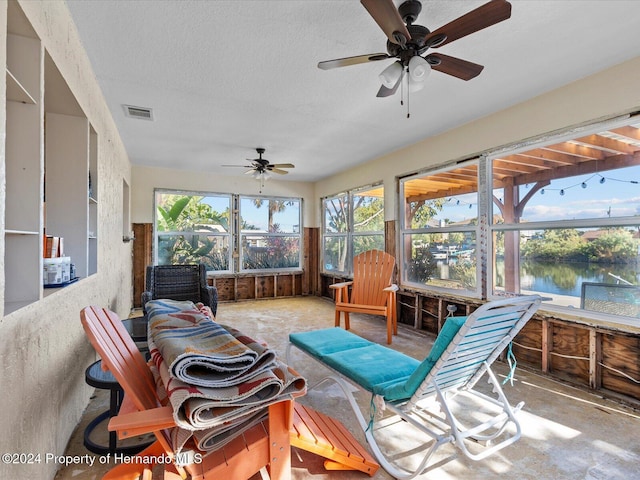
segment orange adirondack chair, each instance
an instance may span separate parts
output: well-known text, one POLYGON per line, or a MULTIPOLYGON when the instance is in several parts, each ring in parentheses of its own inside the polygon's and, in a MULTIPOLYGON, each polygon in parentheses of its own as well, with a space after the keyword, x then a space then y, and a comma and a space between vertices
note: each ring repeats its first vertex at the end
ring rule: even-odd
MULTIPOLYGON (((123 388, 125 395, 119 414, 111 419, 108 429, 116 430, 121 439, 153 432, 156 438, 155 442, 138 454, 140 462, 148 460, 149 464, 133 462, 116 465, 102 479, 152 479, 153 460, 175 457, 168 430, 175 425, 171 407, 163 407, 158 400, 153 376, 145 361, 116 314, 106 309, 95 307, 86 307, 80 312, 81 320, 87 336, 109 370, 123 388)), ((180 466, 164 461, 164 480, 175 479, 210 480, 223 478, 236 479, 248 479, 266 466, 272 479, 290 479, 291 469, 290 431, 293 415, 293 400, 287 400, 269 406, 269 419, 247 431, 221 449, 208 454, 199 462, 180 466)))
POLYGON ((392 335, 397 333, 396 295, 397 285, 391 283, 393 273, 395 265, 395 258, 388 253, 378 250, 369 250, 354 257, 353 264, 354 273, 352 281, 338 283, 330 285, 330 288, 336 290, 335 301, 335 326, 339 328, 341 319, 341 312, 345 312, 345 330, 350 330, 349 312, 353 312, 385 316, 387 320, 387 343, 392 344, 392 335), (351 287, 351 295, 349 295, 349 287, 351 287))

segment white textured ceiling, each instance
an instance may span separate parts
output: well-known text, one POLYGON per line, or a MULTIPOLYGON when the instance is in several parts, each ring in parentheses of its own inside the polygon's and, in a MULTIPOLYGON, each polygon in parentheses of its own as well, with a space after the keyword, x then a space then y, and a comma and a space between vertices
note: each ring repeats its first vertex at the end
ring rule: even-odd
MULTIPOLYGON (((246 164, 245 158, 256 158, 255 147, 267 148, 265 158, 275 163, 293 163, 297 167, 280 180, 315 181, 420 140, 471 121, 640 55, 640 1, 512 0, 512 18, 436 50, 486 66, 480 76, 467 82, 433 71, 425 89, 410 96, 411 119, 399 102, 399 95, 377 99, 378 75, 391 60, 322 71, 317 68, 318 61, 385 51, 386 37, 358 0, 332 0, 208 0, 66 0, 132 162, 136 164, 243 175, 243 168, 219 168, 223 164, 246 164), (125 118, 123 104, 153 108, 154 122, 125 118)), ((433 30, 487 2, 484 0, 425 0, 417 23, 433 30)))

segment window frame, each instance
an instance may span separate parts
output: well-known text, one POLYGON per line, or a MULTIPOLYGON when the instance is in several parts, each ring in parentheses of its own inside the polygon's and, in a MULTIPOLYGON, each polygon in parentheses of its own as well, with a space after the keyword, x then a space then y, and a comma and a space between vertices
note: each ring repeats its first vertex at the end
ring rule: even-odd
MULTIPOLYGON (((482 157, 473 157, 432 168, 398 178, 399 188, 398 214, 399 224, 398 243, 401 268, 399 278, 400 285, 405 288, 421 291, 431 291, 446 294, 476 298, 482 298, 482 278, 481 274, 482 268, 481 235, 480 237, 484 209, 482 203, 483 193, 482 157), (477 187, 476 192, 477 198, 476 223, 465 226, 456 225, 450 226, 412 228, 407 226, 406 207, 405 185, 408 181, 444 173, 469 165, 477 165, 477 187), (411 254, 404 249, 407 241, 411 244, 413 235, 449 234, 452 233, 461 233, 465 235, 471 233, 475 235, 475 262, 476 266, 475 289, 463 288, 450 288, 414 282, 407 278, 407 267, 411 254)), ((446 198, 446 196, 437 198, 446 198)))
POLYGON ((302 223, 303 199, 296 197, 291 197, 252 195, 237 194, 236 198, 237 204, 236 211, 238 216, 236 221, 237 231, 235 248, 238 255, 238 262, 236 266, 236 272, 241 274, 248 273, 254 274, 259 273, 292 272, 301 272, 303 269, 303 238, 302 234, 303 230, 302 223), (247 232, 242 230, 240 221, 242 212, 241 204, 243 199, 260 199, 280 201, 296 201, 298 204, 298 232, 281 232, 277 233, 260 231, 259 235, 266 238, 285 238, 298 237, 298 267, 267 268, 261 269, 247 269, 243 268, 244 258, 244 252, 242 242, 244 236, 247 236, 247 232))
MULTIPOLYGON (((486 154, 486 161, 487 179, 485 187, 488 200, 487 206, 489 210, 486 241, 488 246, 488 252, 494 252, 494 240, 496 233, 508 231, 543 231, 567 229, 592 229, 599 230, 619 227, 638 228, 640 224, 640 215, 617 217, 603 217, 580 219, 537 221, 529 221, 525 223, 494 223, 494 213, 499 210, 491 199, 493 194, 492 183, 493 161, 502 157, 515 154, 565 141, 569 141, 584 136, 619 127, 639 123, 630 114, 621 117, 594 123, 540 138, 534 139, 516 146, 497 149, 486 154)), ((550 312, 561 314, 579 315, 583 318, 616 323, 620 325, 636 325, 634 318, 594 311, 572 306, 566 306, 550 302, 551 297, 547 297, 541 292, 544 304, 544 309, 550 312)), ((497 293, 495 265, 490 257, 487 262, 486 289, 485 299, 493 300, 517 293, 510 292, 497 293)), ((617 168, 606 172, 615 172, 617 168)), ((579 296, 576 303, 580 304, 579 296)))
MULTIPOLYGON (((478 231, 476 239, 477 263, 476 273, 478 289, 476 296, 483 300, 493 300, 518 293, 495 292, 495 265, 493 256, 495 232, 504 231, 536 231, 554 229, 567 229, 602 230, 608 228, 623 228, 629 231, 640 230, 640 214, 615 217, 603 217, 582 219, 554 220, 510 224, 494 223, 494 213, 498 207, 494 204, 494 194, 492 173, 493 160, 559 143, 574 141, 580 142, 580 138, 627 126, 640 127, 640 112, 633 111, 604 119, 598 120, 544 134, 507 145, 485 150, 478 155, 478 231)), ((446 232, 446 229, 407 229, 405 225, 406 219, 404 213, 405 200, 404 193, 404 182, 409 179, 444 171, 455 169, 463 160, 449 162, 403 176, 396 177, 397 185, 397 209, 398 229, 397 238, 400 261, 400 285, 412 291, 435 294, 442 293, 458 297, 464 295, 463 291, 456 289, 443 289, 436 286, 406 282, 406 254, 404 246, 404 236, 408 233, 427 233, 446 232)), ((637 326, 637 319, 620 315, 595 311, 549 303, 550 299, 541 292, 544 310, 557 314, 580 318, 587 322, 604 322, 608 325, 615 324, 622 326, 637 326)), ((607 175, 629 165, 622 165, 606 171, 607 175)), ((558 190, 554 186, 549 190, 558 190)), ((636 274, 640 277, 640 268, 636 274)), ((630 183, 639 182, 626 180, 630 183)))
POLYGON ((323 274, 349 277, 353 277, 354 238, 359 237, 374 236, 381 235, 384 249, 386 243, 384 225, 384 217, 382 230, 355 231, 354 224, 354 197, 363 192, 376 189, 382 189, 383 215, 384 215, 384 185, 382 181, 357 187, 334 194, 325 196, 321 198, 321 213, 322 223, 321 246, 320 258, 321 263, 320 270, 323 274), (327 232, 326 211, 326 202, 333 199, 337 199, 342 196, 346 196, 347 216, 347 224, 344 232, 327 232), (344 238, 346 251, 345 266, 345 270, 331 269, 326 269, 326 240, 331 238, 344 238))
POLYGON ((165 232, 160 233, 157 228, 158 222, 157 200, 159 194, 228 198, 229 204, 229 230, 225 233, 212 233, 211 236, 226 238, 228 246, 228 262, 229 268, 225 270, 207 270, 208 275, 215 276, 246 274, 252 274, 297 273, 303 271, 303 266, 302 262, 304 257, 303 246, 303 199, 299 197, 291 197, 235 194, 220 192, 209 192, 194 190, 155 188, 153 196, 153 259, 154 265, 158 265, 159 237, 180 236, 191 233, 200 235, 204 233, 189 230, 165 232), (240 219, 240 204, 242 198, 262 199, 268 202, 272 200, 287 201, 295 201, 299 204, 298 221, 298 232, 276 233, 260 232, 260 236, 273 237, 298 237, 298 267, 294 267, 255 269, 242 269, 242 247, 241 243, 243 235, 240 219))

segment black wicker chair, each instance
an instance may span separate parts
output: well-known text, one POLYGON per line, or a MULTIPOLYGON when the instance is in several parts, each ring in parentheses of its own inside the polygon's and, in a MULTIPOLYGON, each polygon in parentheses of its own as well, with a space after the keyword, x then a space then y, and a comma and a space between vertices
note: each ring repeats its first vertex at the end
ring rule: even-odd
POLYGON ((206 269, 204 264, 191 264, 189 265, 167 265, 147 266, 146 273, 146 291, 142 293, 142 301, 143 311, 146 315, 145 305, 149 301, 155 299, 189 300, 195 303, 200 302, 210 307, 215 316, 217 311, 218 296, 216 287, 207 285, 206 269))

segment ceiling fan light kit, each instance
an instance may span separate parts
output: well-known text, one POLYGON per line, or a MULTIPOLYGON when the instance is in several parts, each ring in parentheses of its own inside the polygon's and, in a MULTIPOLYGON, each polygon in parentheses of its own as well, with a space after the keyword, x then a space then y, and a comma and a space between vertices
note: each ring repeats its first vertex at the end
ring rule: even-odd
POLYGON ((398 61, 393 63, 387 67, 380 73, 379 78, 382 84, 387 88, 391 89, 397 83, 401 76, 403 72, 403 68, 402 63, 398 61))
POLYGON ((428 76, 431 70, 431 67, 427 61, 423 57, 415 56, 410 59, 408 67, 410 76, 410 79, 416 82, 424 82, 428 76))
POLYGON ((387 54, 379 53, 349 57, 319 62, 317 67, 324 70, 393 58, 398 59, 380 73, 379 78, 382 84, 376 96, 385 97, 395 94, 406 73, 408 78, 407 94, 423 89, 425 81, 432 69, 466 81, 479 76, 484 66, 458 58, 436 53, 425 54, 427 50, 437 48, 510 18, 511 14, 511 4, 505 0, 492 0, 443 26, 433 31, 415 23, 422 9, 420 0, 406 0, 396 9, 393 0, 360 0, 362 4, 387 37, 387 54))

